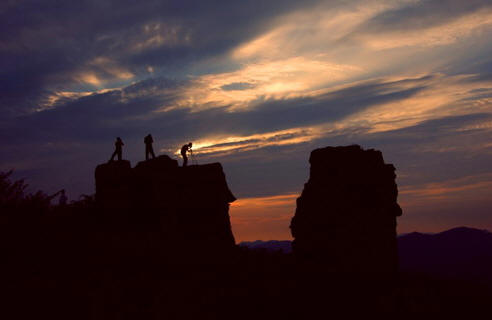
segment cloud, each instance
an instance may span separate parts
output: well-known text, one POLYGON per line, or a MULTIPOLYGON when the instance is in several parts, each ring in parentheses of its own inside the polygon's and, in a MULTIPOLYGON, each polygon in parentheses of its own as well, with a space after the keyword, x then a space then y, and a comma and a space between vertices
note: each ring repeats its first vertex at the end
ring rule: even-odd
POLYGON ((251 83, 245 82, 232 82, 232 83, 221 86, 220 89, 227 91, 246 90, 255 88, 255 85, 251 83))
MULTIPOLYGON (((194 142, 194 150, 198 151, 201 156, 212 156, 216 157, 229 155, 233 153, 242 152, 273 146, 278 146, 298 144, 310 141, 320 136, 321 132, 315 128, 293 128, 274 132, 264 132, 260 134, 245 136, 238 136, 216 137, 215 140, 210 138, 203 140, 198 140, 194 142)), ((175 150, 174 154, 179 155, 179 149, 175 150)), ((164 149, 161 151, 172 151, 169 149, 164 149)))
MULTIPOLYGON (((82 1, 75 3, 51 1, 20 1, 3 7, 0 13, 0 27, 3 31, 0 40, 0 80, 1 96, 0 107, 4 116, 18 114, 38 108, 40 100, 59 91, 79 91, 97 90, 124 86, 146 75, 149 63, 156 71, 176 74, 187 68, 190 63, 223 53, 267 27, 271 18, 301 6, 298 1, 270 1, 266 3, 258 1, 217 1, 211 2, 189 1, 185 4, 177 4, 173 1, 149 1, 145 3, 137 3, 130 1, 82 1)), ((302 4, 309 5, 309 1, 302 4)))
POLYGON ((447 24, 474 13, 491 8, 492 6, 488 0, 472 0, 468 1, 452 0, 418 0, 412 1, 402 2, 400 6, 382 11, 370 19, 361 26, 362 29, 375 33, 388 30, 423 30, 447 24))
MULTIPOLYGON (((398 25, 409 25, 421 16, 431 16, 441 7, 434 2, 398 1, 333 2, 313 1, 300 3, 293 1, 270 1, 258 10, 259 1, 228 2, 219 0, 213 3, 189 2, 183 6, 164 1, 149 2, 137 5, 129 2, 85 2, 52 6, 48 1, 40 5, 26 0, 14 5, 6 6, 1 13, 2 29, 7 30, 0 39, 1 53, 0 86, 3 90, 0 104, 5 116, 38 109, 59 92, 97 92, 103 89, 119 88, 144 79, 151 74, 184 77, 214 57, 221 57, 221 68, 227 65, 232 72, 215 72, 199 77, 194 88, 188 93, 195 106, 223 104, 242 106, 263 96, 287 97, 306 93, 327 85, 339 84, 371 72, 389 61, 387 57, 374 57, 364 48, 348 51, 342 48, 346 43, 339 40, 363 30, 371 36, 364 41, 384 41, 395 44, 395 39, 384 32, 399 30, 398 25), (234 83, 251 83, 240 90, 223 90, 234 83), (91 24, 84 23, 87 16, 91 16, 91 24), (377 35, 371 35, 372 30, 377 31, 377 35), (223 10, 214 10, 219 5, 223 10)), ((449 23, 471 28, 471 23, 460 22, 463 17, 485 14, 487 7, 486 2, 475 1, 469 5, 451 3, 452 9, 440 12, 436 24, 429 18, 417 23, 423 30, 449 23)), ((485 24, 484 16, 476 16, 475 21, 485 24)), ((416 33, 422 39, 422 30, 416 33)))
POLYGON ((399 222, 399 228, 400 232, 410 232, 416 230, 421 230, 424 232, 434 232, 444 230, 461 225, 478 226, 488 229, 492 226, 492 220, 489 213, 492 204, 489 196, 492 185, 490 173, 487 174, 464 176, 439 182, 424 183, 424 184, 400 187, 400 191, 399 202, 403 209, 404 213, 399 222))
POLYGON ((186 140, 194 140, 204 153, 247 150, 274 145, 295 144, 312 140, 322 136, 332 136, 353 130, 362 130, 367 133, 393 131, 400 128, 410 127, 425 121, 453 115, 488 112, 491 102, 486 93, 492 86, 488 81, 478 81, 472 76, 447 76, 438 74, 406 79, 376 79, 343 86, 333 89, 318 90, 307 96, 277 99, 272 98, 253 101, 249 109, 230 109, 228 105, 196 110, 193 104, 185 104, 190 85, 194 86, 193 81, 179 81, 162 78, 154 78, 136 83, 125 88, 93 93, 60 93, 50 101, 56 108, 17 118, 15 122, 5 123, 2 131, 3 143, 9 144, 25 141, 37 141, 45 139, 64 139, 92 141, 96 137, 101 140, 110 139, 117 135, 125 135, 130 138, 137 137, 142 130, 151 131, 157 136, 162 136, 169 142, 174 143, 185 134, 186 140), (180 104, 187 108, 171 108, 180 104))
POLYGON ((249 108, 259 99, 276 99, 297 97, 310 94, 317 87, 327 82, 343 79, 356 72, 361 71, 356 67, 345 65, 338 65, 315 59, 307 59, 303 57, 294 57, 289 59, 266 62, 246 64, 239 69, 233 72, 210 74, 201 76, 194 79, 194 85, 186 91, 187 100, 182 102, 180 106, 194 105, 195 109, 226 105, 230 108, 235 109, 249 108), (242 83, 241 90, 230 90, 231 86, 237 88, 237 83, 242 83))
MULTIPOLYGON (((484 175, 475 175, 462 177, 441 182, 436 182, 420 185, 402 188, 401 188, 400 192, 407 206, 412 206, 430 200, 450 200, 454 198, 459 194, 460 196, 460 201, 463 201, 463 197, 464 193, 473 198, 478 198, 480 193, 482 197, 488 192, 492 186, 492 174, 486 174, 484 175)), ((473 199, 468 199, 469 201, 473 199)))
POLYGON ((404 29, 398 28, 398 23, 396 29, 384 30, 375 37, 376 30, 369 30, 373 32, 370 34, 366 28, 363 32, 370 36, 361 36, 359 39, 372 49, 381 50, 405 47, 420 46, 427 47, 447 45, 457 42, 460 38, 464 38, 488 29, 492 27, 492 7, 471 13, 467 15, 457 17, 453 20, 432 26, 427 25, 426 28, 419 27, 415 28, 414 26, 404 29))

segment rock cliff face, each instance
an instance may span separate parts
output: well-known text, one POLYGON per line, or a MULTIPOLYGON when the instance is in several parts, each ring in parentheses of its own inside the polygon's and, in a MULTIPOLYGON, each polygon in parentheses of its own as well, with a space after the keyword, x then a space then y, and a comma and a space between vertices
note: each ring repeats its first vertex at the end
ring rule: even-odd
POLYGON ((167 251, 190 255, 198 259, 201 253, 206 255, 212 252, 223 252, 234 247, 235 242, 231 229, 229 214, 229 203, 234 202, 235 198, 229 189, 220 163, 182 167, 178 167, 177 161, 165 156, 161 156, 155 159, 140 162, 132 169, 128 161, 118 161, 102 164, 97 167, 95 172, 96 184, 96 201, 103 214, 111 216, 113 220, 127 220, 126 226, 144 231, 149 230, 160 235, 160 240, 167 251))
POLYGON ((312 151, 310 158, 310 177, 297 201, 297 209, 291 223, 291 231, 294 238, 293 245, 294 254, 301 258, 325 263, 336 271, 357 272, 379 272, 383 273, 397 271, 396 217, 402 214, 401 208, 397 203, 398 190, 395 181, 395 169, 393 165, 384 163, 381 151, 372 150, 364 150, 358 145, 340 147, 328 147, 312 151))
POLYGON ((125 210, 131 207, 132 184, 132 171, 130 162, 125 160, 110 162, 96 166, 95 176, 96 184, 96 200, 100 208, 119 210, 125 210))

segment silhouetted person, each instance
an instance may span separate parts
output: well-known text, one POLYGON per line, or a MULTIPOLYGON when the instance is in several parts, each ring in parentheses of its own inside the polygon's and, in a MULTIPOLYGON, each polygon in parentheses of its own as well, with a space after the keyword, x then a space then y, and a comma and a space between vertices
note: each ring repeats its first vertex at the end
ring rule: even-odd
POLYGON ((65 193, 65 189, 63 189, 59 192, 61 192, 59 199, 59 205, 61 206, 65 206, 67 203, 68 198, 67 197, 65 193))
POLYGON ((183 145, 181 149, 181 154, 183 158, 183 167, 186 167, 187 165, 188 159, 187 154, 188 150, 191 154, 192 152, 192 144, 190 141, 190 143, 183 145))
POLYGON ((151 155, 153 160, 155 157, 155 155, 153 149, 152 142, 153 144, 153 139, 150 133, 144 138, 145 148, 145 156, 146 160, 149 160, 149 155, 151 155))
POLYGON ((67 198, 65 194, 65 189, 63 189, 51 195, 47 196, 46 196, 45 200, 46 199, 48 206, 51 201, 52 200, 59 195, 60 195, 59 200, 59 205, 66 205, 68 199, 67 198))
POLYGON ((122 147, 124 144, 120 137, 117 137, 116 141, 115 142, 115 150, 111 157, 110 161, 113 161, 115 156, 117 155, 118 157, 118 161, 122 160, 122 147))

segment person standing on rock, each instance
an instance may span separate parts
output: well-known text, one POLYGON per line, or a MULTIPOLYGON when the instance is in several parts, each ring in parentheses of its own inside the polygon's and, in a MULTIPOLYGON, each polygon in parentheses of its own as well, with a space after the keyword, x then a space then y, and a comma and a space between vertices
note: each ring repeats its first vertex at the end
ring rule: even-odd
POLYGON ((149 155, 151 155, 153 160, 155 157, 155 155, 153 149, 152 142, 153 144, 153 139, 150 133, 144 138, 145 148, 145 156, 146 160, 149 160, 149 155))
POLYGON ((181 150, 181 154, 183 158, 183 167, 186 167, 187 165, 188 159, 187 154, 188 150, 192 155, 192 144, 190 141, 189 143, 182 146, 181 150))
POLYGON ((115 142, 115 150, 111 157, 110 161, 113 161, 115 156, 118 156, 118 161, 121 161, 122 159, 122 147, 124 144, 120 137, 117 137, 116 141, 115 142))

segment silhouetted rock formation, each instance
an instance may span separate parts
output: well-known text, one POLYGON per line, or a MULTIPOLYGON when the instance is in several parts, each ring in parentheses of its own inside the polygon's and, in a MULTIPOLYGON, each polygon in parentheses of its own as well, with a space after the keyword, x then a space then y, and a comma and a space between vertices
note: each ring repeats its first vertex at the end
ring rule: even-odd
MULTIPOLYGON (((50 206, 48 195, 40 191, 28 194, 23 191, 27 186, 23 181, 10 181, 10 173, 0 173, 0 247, 2 254, 2 314, 5 319, 33 319, 42 314, 47 319, 219 319, 282 319, 355 318, 426 318, 432 315, 447 318, 479 319, 490 312, 491 282, 485 284, 483 274, 490 274, 491 233, 483 231, 461 228, 434 235, 411 234, 401 238, 402 254, 409 253, 406 260, 417 273, 399 272, 397 280, 350 273, 328 272, 328 265, 298 259, 299 248, 323 248, 313 253, 326 256, 331 253, 324 249, 327 240, 343 240, 351 235, 340 231, 337 239, 328 233, 320 236, 324 214, 339 224, 350 219, 354 238, 361 234, 357 213, 352 217, 339 217, 332 207, 295 218, 304 223, 306 215, 312 225, 320 224, 316 235, 323 243, 316 247, 306 240, 310 230, 301 229, 296 255, 284 254, 274 250, 253 250, 238 245, 230 256, 224 249, 233 246, 225 203, 235 200, 228 190, 219 164, 178 168, 173 160, 165 157, 140 164, 133 170, 127 162, 115 162, 97 167, 98 206, 91 197, 62 206, 50 206), (121 223, 121 215, 157 217, 157 230, 151 230, 147 224, 136 225, 133 220, 121 223), (441 279, 441 274, 467 275, 466 279, 441 279), (432 276, 420 274, 430 268, 437 273, 432 276)), ((383 265, 379 259, 373 264, 367 260, 370 255, 365 256, 358 251, 376 243, 370 234, 379 234, 380 230, 369 224, 374 232, 359 238, 352 256, 360 258, 360 266, 383 265)), ((277 249, 289 245, 286 241, 255 242, 246 245, 257 248, 277 249)), ((323 203, 342 206, 342 199, 325 196, 323 203)), ((338 259, 347 247, 344 242, 337 247, 331 244, 328 249, 339 248, 338 259)), ((306 188, 303 201, 317 199, 306 188)))
POLYGON ((164 252, 174 257, 178 255, 190 257, 194 260, 223 253, 235 247, 235 241, 232 233, 228 211, 230 203, 236 200, 229 189, 220 163, 185 167, 178 167, 178 162, 164 155, 154 159, 140 162, 132 169, 127 161, 111 162, 99 165, 96 169, 96 201, 99 208, 114 220, 125 220, 127 227, 147 232, 151 231, 158 236, 164 252))
POLYGON ((125 159, 120 161, 112 161, 97 166, 95 171, 96 189, 96 201, 101 208, 108 209, 119 209, 123 210, 131 207, 131 201, 132 189, 131 185, 132 175, 131 163, 125 159))
POLYGON ((341 147, 328 147, 312 151, 310 158, 311 167, 309 180, 305 185, 302 195, 297 199, 297 209, 291 223, 291 230, 294 240, 292 244, 294 253, 299 257, 326 263, 337 271, 360 272, 395 272, 397 267, 396 217, 403 213, 397 202, 397 190, 395 168, 390 164, 385 164, 380 150, 363 150, 359 145, 341 147))

